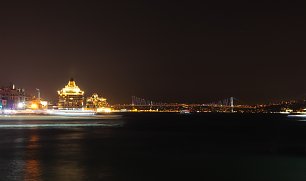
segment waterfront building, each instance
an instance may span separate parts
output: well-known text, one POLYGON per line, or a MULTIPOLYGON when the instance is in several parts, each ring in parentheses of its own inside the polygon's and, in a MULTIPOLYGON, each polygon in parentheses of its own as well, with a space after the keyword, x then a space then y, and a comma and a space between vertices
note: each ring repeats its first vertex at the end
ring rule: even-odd
POLYGON ((86 107, 87 109, 91 109, 96 111, 100 109, 100 108, 104 108, 109 107, 109 106, 105 98, 101 97, 99 97, 97 93, 94 93, 92 96, 87 98, 86 101, 86 107))
POLYGON ((58 101, 58 108, 61 109, 79 109, 83 108, 84 100, 84 91, 83 91, 77 86, 75 81, 72 79, 70 79, 70 80, 66 86, 62 89, 58 91, 59 100, 58 101))
POLYGON ((35 110, 40 109, 47 109, 48 107, 48 102, 41 99, 35 98, 31 99, 33 100, 27 101, 25 106, 27 109, 31 109, 35 110))
POLYGON ((3 109, 23 109, 26 101, 27 101, 27 96, 26 98, 25 90, 22 88, 16 88, 14 84, 13 85, 6 87, 4 87, 0 88, 0 108, 3 109))

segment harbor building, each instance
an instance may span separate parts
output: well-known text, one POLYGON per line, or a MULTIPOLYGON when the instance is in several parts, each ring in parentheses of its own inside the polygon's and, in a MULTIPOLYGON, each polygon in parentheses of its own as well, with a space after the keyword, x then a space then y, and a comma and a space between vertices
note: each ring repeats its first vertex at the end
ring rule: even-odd
POLYGON ((77 86, 75 81, 71 78, 67 85, 62 89, 58 91, 58 97, 59 95, 58 104, 58 108, 61 109, 79 109, 83 108, 84 102, 84 91, 83 91, 77 86))
POLYGON ((25 103, 27 99, 25 92, 25 90, 21 88, 16 88, 14 84, 13 84, 10 86, 0 88, 0 108, 3 109, 19 109, 23 108, 25 103))

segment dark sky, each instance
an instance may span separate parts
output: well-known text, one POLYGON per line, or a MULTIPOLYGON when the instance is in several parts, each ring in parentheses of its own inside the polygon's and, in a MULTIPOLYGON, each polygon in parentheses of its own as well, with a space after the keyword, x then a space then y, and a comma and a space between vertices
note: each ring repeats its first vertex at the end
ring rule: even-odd
POLYGON ((74 77, 79 85, 88 95, 95 92, 107 97, 110 103, 129 103, 132 95, 149 99, 154 101, 171 102, 204 103, 232 96, 236 97, 244 103, 268 102, 297 97, 306 93, 305 67, 306 31, 305 6, 291 1, 286 2, 234 1, 216 1, 209 3, 198 1, 128 1, 102 1, 96 2, 92 1, 39 2, 22 1, 22 3, 10 2, 0 4, 0 49, 1 71, 0 84, 5 85, 13 82, 18 87, 24 87, 30 93, 34 93, 36 88, 40 88, 42 96, 48 99, 56 99, 58 90, 65 86, 70 77, 74 77))

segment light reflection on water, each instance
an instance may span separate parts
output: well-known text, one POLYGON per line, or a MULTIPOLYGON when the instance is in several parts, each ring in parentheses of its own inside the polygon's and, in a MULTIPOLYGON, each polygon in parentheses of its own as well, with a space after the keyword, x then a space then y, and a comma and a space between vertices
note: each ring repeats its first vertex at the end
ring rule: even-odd
POLYGON ((52 180, 75 180, 73 181, 86 180, 87 175, 83 164, 85 158, 87 158, 86 149, 84 149, 83 140, 86 139, 86 134, 83 129, 76 128, 71 131, 64 131, 53 135, 46 134, 51 137, 46 137, 40 128, 34 129, 27 129, 25 134, 24 130, 20 130, 16 136, 16 141, 11 142, 14 146, 11 153, 13 159, 7 160, 8 164, 2 163, 7 166, 8 173, 5 180, 15 180, 34 181, 45 180, 52 176, 52 180))
POLYGON ((39 160, 31 159, 30 160, 26 160, 25 164, 25 168, 24 179, 26 181, 32 180, 34 181, 41 180, 41 172, 39 160))
POLYGON ((24 179, 26 181, 34 180, 37 181, 42 180, 41 177, 41 167, 39 159, 39 150, 40 146, 38 142, 39 142, 40 138, 35 129, 34 129, 32 130, 31 131, 29 137, 26 142, 25 151, 24 179))
POLYGON ((305 147, 306 143, 306 127, 305 122, 298 122, 294 119, 272 115, 251 115, 244 117, 235 114, 219 115, 195 115, 197 119, 191 116, 171 115, 158 115, 143 116, 138 114, 123 119, 115 120, 73 120, 57 121, 45 120, 41 121, 29 120, 1 120, 0 125, 29 124, 92 124, 97 123, 115 125, 120 126, 87 126, 12 128, 0 128, 0 180, 54 180, 58 181, 65 180, 134 180, 148 181, 163 180, 215 180, 258 181, 283 180, 306 181, 306 157, 305 147))
MULTIPOLYGON (((117 120, 80 120, 76 119, 76 120, 19 120, 1 120, 0 125, 0 129, 6 138, 0 139, 0 146, 3 154, 3 148, 8 147, 6 153, 8 157, 1 155, 0 174, 6 173, 4 176, 5 180, 22 180, 29 181, 44 180, 52 176, 52 180, 88 180, 88 175, 84 169, 84 162, 88 164, 86 160, 92 156, 87 152, 84 140, 93 133, 90 131, 94 128, 106 129, 103 133, 106 137, 112 135, 112 130, 108 127, 120 127, 123 125, 123 121, 117 120)), ((99 173, 101 178, 110 174, 108 173, 103 173, 103 170, 110 170, 108 169, 102 169, 99 173)), ((101 168, 107 168, 107 165, 102 163, 101 168)))

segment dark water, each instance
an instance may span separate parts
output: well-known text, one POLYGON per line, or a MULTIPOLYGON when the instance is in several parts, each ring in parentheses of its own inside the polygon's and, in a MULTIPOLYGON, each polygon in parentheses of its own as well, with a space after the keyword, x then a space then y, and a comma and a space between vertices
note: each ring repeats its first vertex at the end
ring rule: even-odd
MULTIPOLYGON (((133 114, 126 114, 115 119, 93 120, 102 126, 81 126, 77 127, 63 126, 33 127, 18 128, 14 127, 5 128, 1 125, 12 124, 18 125, 44 123, 55 124, 59 121, 42 121, 20 120, 0 121, 0 174, 0 180, 88 180, 141 180, 145 181, 170 180, 232 180, 251 181, 255 180, 306 181, 306 122, 299 119, 290 119, 283 115, 241 114, 199 114, 189 115, 150 113, 142 114, 137 113, 133 114)), ((81 124, 87 120, 76 121, 81 124)), ((75 123, 71 119, 69 123, 75 123)))

